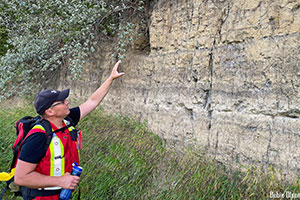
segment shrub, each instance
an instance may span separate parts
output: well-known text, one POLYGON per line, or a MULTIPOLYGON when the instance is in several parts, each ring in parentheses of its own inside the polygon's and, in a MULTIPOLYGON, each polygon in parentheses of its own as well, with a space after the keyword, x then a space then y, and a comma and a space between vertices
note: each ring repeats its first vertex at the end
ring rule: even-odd
MULTIPOLYGON (((135 27, 132 23, 126 23, 134 16, 144 15, 144 1, 130 0, 117 0, 113 1, 103 0, 76 0, 66 1, 56 0, 52 1, 42 0, 35 1, 15 0, 3 0, 0 9, 2 11, 0 25, 3 37, 0 42, 4 44, 0 61, 0 83, 1 99, 9 97, 17 93, 22 94, 31 93, 33 88, 38 89, 49 86, 55 74, 62 66, 67 65, 74 80, 79 77, 88 54, 94 52, 98 41, 96 36, 100 34, 110 37, 116 36, 120 41, 116 49, 118 56, 115 58, 120 59, 124 58, 126 42, 131 42, 134 38, 125 32, 132 32, 135 27)), ((144 19, 135 23, 145 23, 144 19)), ((141 26, 138 27, 146 27, 145 25, 141 26)))

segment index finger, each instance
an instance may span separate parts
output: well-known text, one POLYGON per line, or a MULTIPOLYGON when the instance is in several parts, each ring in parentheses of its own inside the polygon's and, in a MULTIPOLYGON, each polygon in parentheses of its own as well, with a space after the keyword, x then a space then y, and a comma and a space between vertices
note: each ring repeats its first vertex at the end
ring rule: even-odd
POLYGON ((115 64, 114 68, 117 68, 121 62, 121 60, 120 60, 115 64))

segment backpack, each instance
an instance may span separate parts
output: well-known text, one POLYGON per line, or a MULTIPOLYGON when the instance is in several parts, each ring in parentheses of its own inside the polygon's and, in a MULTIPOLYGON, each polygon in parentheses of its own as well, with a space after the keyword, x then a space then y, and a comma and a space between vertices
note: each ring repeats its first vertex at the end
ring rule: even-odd
POLYGON ((28 136, 29 131, 36 125, 38 124, 43 126, 46 132, 46 137, 47 137, 45 146, 45 150, 47 150, 48 149, 52 139, 53 133, 60 132, 58 131, 63 131, 73 125, 73 120, 69 117, 65 118, 69 123, 64 127, 55 131, 52 131, 52 128, 49 122, 45 119, 43 119, 39 116, 34 117, 30 116, 25 116, 17 121, 16 124, 16 133, 17 137, 12 147, 13 153, 13 158, 10 169, 11 173, 10 174, 4 173, 6 177, 6 180, 1 180, 0 176, 0 181, 4 181, 6 182, 6 186, 0 196, 0 200, 2 200, 3 197, 8 188, 9 189, 16 195, 14 196, 22 196, 22 194, 20 190, 20 186, 16 185, 14 182, 14 170, 16 166, 18 157, 23 143, 24 141, 28 136))

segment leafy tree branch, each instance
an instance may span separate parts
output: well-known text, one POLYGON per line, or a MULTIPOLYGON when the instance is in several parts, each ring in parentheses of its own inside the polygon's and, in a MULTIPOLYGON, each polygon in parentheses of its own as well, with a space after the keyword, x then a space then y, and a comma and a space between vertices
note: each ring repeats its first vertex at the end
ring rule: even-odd
MULTIPOLYGON (((60 0, 52 0, 54 1, 42 0, 31 1, 25 0, 2 0, 0 7, 0 33, 1 37, 0 60, 0 90, 1 95, 0 100, 4 98, 10 97, 16 94, 29 94, 36 90, 47 87, 50 84, 55 73, 68 63, 69 70, 73 79, 77 79, 80 75, 89 54, 94 52, 99 41, 96 36, 100 34, 104 34, 119 41, 115 58, 120 59, 124 58, 127 50, 128 44, 134 40, 135 24, 129 20, 135 17, 145 18, 145 1, 133 0, 70 0, 66 1, 60 0)), ((142 20, 137 23, 144 23, 146 20, 142 20)), ((145 25, 139 25, 139 27, 148 27, 145 25)))

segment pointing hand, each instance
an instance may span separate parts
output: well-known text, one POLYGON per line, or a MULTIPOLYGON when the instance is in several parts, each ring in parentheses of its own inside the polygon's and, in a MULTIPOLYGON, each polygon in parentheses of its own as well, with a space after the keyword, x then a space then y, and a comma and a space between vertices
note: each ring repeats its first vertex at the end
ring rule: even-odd
POLYGON ((125 73, 122 72, 120 73, 117 71, 120 63, 121 63, 121 60, 119 60, 115 65, 113 69, 112 70, 110 77, 113 79, 115 79, 124 75, 125 73))

